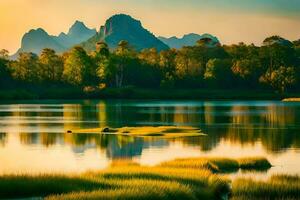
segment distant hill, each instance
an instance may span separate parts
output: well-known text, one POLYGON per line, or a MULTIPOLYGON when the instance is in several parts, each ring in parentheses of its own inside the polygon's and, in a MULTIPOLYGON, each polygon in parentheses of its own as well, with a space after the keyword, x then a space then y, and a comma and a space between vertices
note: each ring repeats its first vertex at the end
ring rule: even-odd
POLYGON ((209 34, 198 35, 193 33, 185 35, 181 38, 173 37, 170 38, 162 37, 157 38, 150 32, 142 26, 141 22, 128 15, 122 14, 118 14, 109 18, 103 26, 101 26, 99 33, 94 29, 88 28, 83 22, 77 21, 72 25, 67 33, 61 33, 57 36, 51 36, 44 30, 40 28, 31 30, 23 36, 22 40, 21 47, 16 54, 11 57, 15 60, 20 52, 32 52, 38 54, 45 48, 50 48, 59 53, 63 52, 75 45, 81 45, 88 51, 95 50, 96 43, 100 41, 105 41, 111 49, 116 48, 119 42, 122 40, 128 41, 130 45, 138 51, 147 48, 155 48, 159 51, 171 48, 175 48, 178 49, 184 46, 194 46, 198 40, 205 40, 210 39, 210 44, 219 44, 218 38, 209 34))
POLYGON ((96 29, 90 29, 87 27, 86 27, 84 23, 79 21, 76 21, 69 30, 69 31, 67 34, 63 33, 60 34, 56 39, 58 42, 67 48, 69 48, 75 45, 87 40, 93 36, 97 33, 96 29))
POLYGON ((263 42, 263 46, 268 46, 276 44, 279 45, 288 46, 292 46, 293 44, 292 42, 283 38, 279 36, 273 36, 266 38, 263 42))
POLYGON ((173 37, 168 38, 164 37, 158 37, 158 39, 159 39, 171 48, 179 49, 183 47, 184 46, 194 46, 197 42, 199 40, 206 38, 208 38, 217 43, 219 43, 219 42, 218 38, 209 34, 205 34, 201 35, 193 33, 185 35, 181 38, 173 37))
POLYGON ((69 30, 68 34, 62 33, 58 36, 53 36, 49 35, 46 31, 40 28, 31 30, 23 36, 21 44, 21 48, 18 50, 16 54, 12 56, 13 59, 17 58, 18 54, 21 52, 32 52, 38 54, 45 48, 49 48, 53 49, 57 52, 61 52, 65 51, 71 47, 84 41, 90 38, 96 34, 96 30, 87 28, 82 22, 76 21, 69 30))
POLYGON ((141 50, 147 48, 156 48, 158 51, 168 49, 170 48, 142 26, 141 22, 135 19, 128 15, 123 14, 119 14, 113 16, 106 21, 105 25, 100 27, 100 32, 98 33, 87 41, 82 43, 82 46, 88 51, 95 50, 95 44, 99 41, 105 41, 108 45, 112 49, 116 48, 118 44, 121 40, 125 40, 129 42, 129 44, 137 50, 141 50))

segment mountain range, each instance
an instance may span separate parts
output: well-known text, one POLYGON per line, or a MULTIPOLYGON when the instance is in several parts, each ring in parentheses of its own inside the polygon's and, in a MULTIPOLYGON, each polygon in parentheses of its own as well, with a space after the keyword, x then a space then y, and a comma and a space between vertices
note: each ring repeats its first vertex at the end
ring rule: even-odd
POLYGON ((163 37, 161 36, 157 38, 159 39, 166 44, 171 48, 179 49, 185 46, 192 46, 196 44, 197 42, 198 41, 205 38, 208 38, 212 40, 216 43, 220 43, 219 42, 218 38, 209 34, 205 34, 201 35, 193 33, 192 33, 184 35, 182 38, 178 38, 174 36, 169 38, 163 37))
POLYGON ((24 35, 21 44, 21 48, 11 57, 15 60, 20 52, 32 52, 38 54, 45 48, 50 48, 55 50, 56 52, 61 53, 76 45, 82 45, 87 51, 91 51, 95 49, 95 44, 100 41, 105 41, 112 50, 117 47, 119 41, 124 40, 128 41, 130 45, 137 50, 141 50, 147 48, 155 48, 159 51, 171 48, 176 48, 178 49, 184 46, 192 46, 200 39, 209 38, 217 42, 220 42, 217 38, 209 34, 199 35, 194 33, 185 35, 181 38, 173 37, 169 38, 163 37, 156 37, 149 31, 143 27, 141 22, 128 15, 122 14, 117 14, 108 19, 102 27, 101 25, 99 32, 94 29, 88 28, 83 22, 77 21, 73 24, 67 33, 61 33, 57 36, 49 35, 46 31, 41 28, 31 30, 24 35))

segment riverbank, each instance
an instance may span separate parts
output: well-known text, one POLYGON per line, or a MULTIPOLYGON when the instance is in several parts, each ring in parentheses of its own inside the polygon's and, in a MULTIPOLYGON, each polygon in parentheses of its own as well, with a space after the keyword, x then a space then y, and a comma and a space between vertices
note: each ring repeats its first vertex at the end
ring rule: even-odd
POLYGON ((6 175, 0 176, 0 199, 15 198, 24 198, 39 197, 51 200, 62 199, 105 199, 109 200, 114 199, 151 199, 172 200, 189 199, 193 200, 200 199, 204 200, 223 199, 254 199, 278 197, 281 199, 299 198, 300 181, 299 177, 285 176, 274 176, 269 180, 261 183, 251 179, 243 179, 231 180, 223 173, 241 170, 268 170, 272 165, 264 158, 249 158, 239 159, 217 158, 191 158, 189 159, 179 159, 165 162, 153 167, 146 167, 130 161, 114 161, 109 168, 98 171, 92 171, 81 174, 53 175, 6 175))
POLYGON ((300 93, 292 93, 280 94, 275 92, 262 90, 220 90, 198 89, 174 89, 170 90, 158 89, 142 89, 127 87, 129 88, 113 89, 109 89, 86 91, 76 88, 49 88, 46 90, 42 89, 36 90, 31 89, 7 90, 0 90, 0 100, 27 100, 50 99, 168 99, 172 100, 177 99, 190 99, 213 100, 280 100, 288 98, 300 97, 300 93))

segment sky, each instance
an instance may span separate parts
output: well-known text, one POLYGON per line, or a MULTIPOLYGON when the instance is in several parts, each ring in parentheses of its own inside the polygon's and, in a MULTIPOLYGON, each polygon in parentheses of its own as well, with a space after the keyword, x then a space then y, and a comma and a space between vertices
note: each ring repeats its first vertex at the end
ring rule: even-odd
POLYGON ((0 0, 0 49, 6 49, 13 53, 20 47, 22 36, 31 29, 42 28, 52 35, 57 35, 61 32, 67 32, 70 26, 77 20, 83 21, 88 27, 97 29, 106 22, 104 21, 114 14, 121 13, 129 14, 135 18, 141 20, 143 26, 152 32, 157 36, 181 36, 188 33, 199 33, 197 34, 209 33, 217 36, 223 44, 231 44, 240 42, 260 44, 267 37, 273 35, 279 35, 288 39, 293 40, 300 39, 300 0, 0 0))

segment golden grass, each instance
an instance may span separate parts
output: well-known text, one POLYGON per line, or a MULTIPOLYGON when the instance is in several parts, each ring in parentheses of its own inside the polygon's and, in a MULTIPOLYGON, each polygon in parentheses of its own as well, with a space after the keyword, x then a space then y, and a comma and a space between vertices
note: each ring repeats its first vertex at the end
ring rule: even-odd
POLYGON ((269 180, 265 181, 256 181, 252 179, 238 179, 234 181, 232 185, 233 191, 233 199, 238 200, 245 199, 276 199, 280 200, 289 199, 300 199, 300 179, 298 176, 278 175, 273 175, 269 180))
POLYGON ((245 158, 234 160, 236 159, 220 158, 193 158, 177 159, 175 160, 162 163, 161 166, 165 167, 182 168, 193 168, 202 169, 204 168, 210 170, 214 172, 226 172, 237 171, 238 169, 251 170, 266 170, 272 167, 271 166, 271 165, 267 159, 259 157, 253 157, 251 158, 245 158))
POLYGON ((165 200, 177 200, 186 199, 195 200, 197 199, 194 195, 192 191, 188 186, 175 182, 160 181, 138 180, 130 180, 129 184, 126 180, 123 184, 127 184, 127 187, 117 189, 109 190, 98 190, 90 192, 84 192, 74 193, 63 195, 56 195, 47 197, 46 200, 65 200, 69 199, 70 200, 74 199, 78 200, 87 199, 92 200, 90 199, 113 200, 146 200, 150 199, 165 200))
POLYGON ((300 102, 300 98, 286 98, 281 101, 285 102, 300 102))
POLYGON ((300 177, 284 175, 272 176, 268 181, 256 181, 252 179, 235 179, 231 185, 231 181, 222 175, 213 172, 221 172, 229 170, 242 168, 249 169, 259 168, 268 164, 267 160, 263 158, 245 158, 241 159, 211 158, 190 158, 188 159, 179 159, 163 163, 153 167, 146 167, 127 160, 122 160, 114 161, 110 167, 103 170, 86 172, 80 175, 56 175, 22 176, 18 175, 0 176, 0 199, 11 198, 20 198, 41 197, 49 200, 72 199, 96 199, 113 200, 117 199, 134 200, 147 200, 154 199, 163 200, 200 199, 202 200, 227 199, 232 192, 232 199, 238 200, 259 199, 300 199, 300 177))
POLYGON ((109 134, 113 134, 126 136, 141 137, 147 137, 164 138, 168 139, 169 138, 191 137, 203 136, 206 135, 202 133, 199 129, 191 127, 187 127, 167 126, 161 126, 155 127, 149 126, 146 126, 142 127, 130 127, 114 128, 116 129, 110 128, 101 128, 85 129, 71 130, 67 132, 78 133, 88 133, 109 134))

